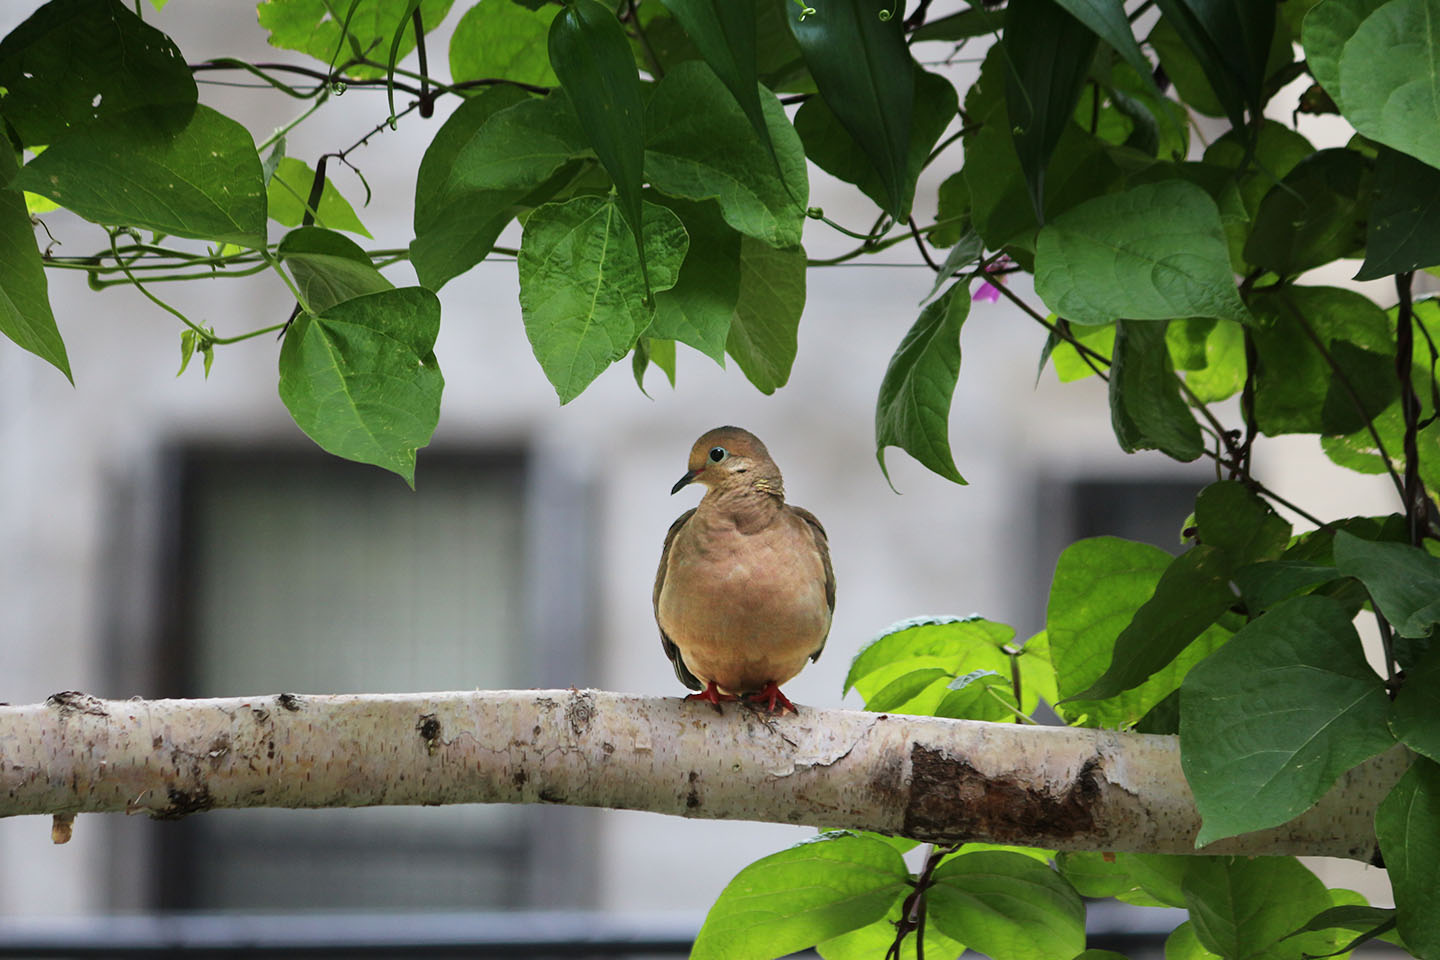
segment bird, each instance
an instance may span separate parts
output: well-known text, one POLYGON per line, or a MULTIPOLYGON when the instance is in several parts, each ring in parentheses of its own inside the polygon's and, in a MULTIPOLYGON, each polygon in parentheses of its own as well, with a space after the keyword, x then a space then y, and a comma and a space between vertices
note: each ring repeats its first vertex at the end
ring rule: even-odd
POLYGON ((653 590, 653 603, 663 648, 682 684, 697 692, 684 698, 714 704, 742 699, 764 706, 771 714, 797 711, 780 689, 823 651, 833 618, 835 581, 826 532, 818 519, 807 510, 785 503, 782 476, 764 444, 750 432, 733 425, 705 431, 692 445, 685 474, 672 486, 672 495, 696 481, 708 488, 698 506, 683 513, 667 531, 653 590))

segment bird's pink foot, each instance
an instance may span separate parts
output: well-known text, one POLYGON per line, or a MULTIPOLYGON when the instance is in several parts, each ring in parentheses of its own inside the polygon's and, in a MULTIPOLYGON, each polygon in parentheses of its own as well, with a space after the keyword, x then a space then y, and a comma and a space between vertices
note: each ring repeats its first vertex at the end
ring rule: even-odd
POLYGON ((772 681, 760 690, 747 696, 747 700, 752 703, 765 705, 769 713, 797 713, 796 707, 781 691, 776 683, 772 681))
POLYGON ((733 695, 721 693, 718 689, 714 681, 709 681, 702 692, 689 695, 685 697, 685 701, 704 701, 713 705, 718 713, 721 709, 720 704, 724 702, 733 702, 740 699, 733 695))

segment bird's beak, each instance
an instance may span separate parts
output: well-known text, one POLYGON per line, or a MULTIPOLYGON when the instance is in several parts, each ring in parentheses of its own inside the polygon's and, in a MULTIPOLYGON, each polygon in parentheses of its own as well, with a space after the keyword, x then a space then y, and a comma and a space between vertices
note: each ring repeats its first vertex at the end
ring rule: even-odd
POLYGON ((689 470, 675 484, 672 488, 671 492, 672 496, 694 480, 702 471, 702 470, 689 470))

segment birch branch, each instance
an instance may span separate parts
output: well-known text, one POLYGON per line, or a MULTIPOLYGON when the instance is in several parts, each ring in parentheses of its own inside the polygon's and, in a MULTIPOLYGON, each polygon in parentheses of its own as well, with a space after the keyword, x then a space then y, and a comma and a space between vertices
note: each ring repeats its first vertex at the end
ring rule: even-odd
MULTIPOLYGON (((36 705, 0 706, 0 816, 52 814, 62 826, 76 813, 120 811, 165 819, 230 807, 335 807, 389 804, 550 803, 645 810, 687 817, 763 821, 870 830, 933 842, 984 841, 1070 850, 1193 853, 1199 820, 1173 737, 816 709, 774 718, 734 704, 718 715, 710 705, 592 690, 462 692, 406 695, 272 696, 202 700, 106 701, 69 691, 36 705)), ((1206 853, 1322 855, 1374 860, 1373 811, 1404 770, 1405 755, 1394 750, 1346 774, 1318 806, 1287 825, 1211 844, 1206 853)))

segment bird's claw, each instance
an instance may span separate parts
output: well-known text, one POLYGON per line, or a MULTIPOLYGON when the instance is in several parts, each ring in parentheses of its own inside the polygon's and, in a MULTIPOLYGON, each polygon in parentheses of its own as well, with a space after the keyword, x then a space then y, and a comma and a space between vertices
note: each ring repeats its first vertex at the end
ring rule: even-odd
POLYGON ((720 704, 724 702, 733 702, 740 699, 734 695, 721 693, 718 689, 714 681, 709 681, 702 692, 691 694, 685 697, 684 701, 702 701, 710 703, 718 713, 722 712, 720 704))
POLYGON ((794 704, 782 693, 777 684, 772 681, 760 690, 747 696, 747 700, 751 703, 765 706, 769 713, 798 713, 794 704))

